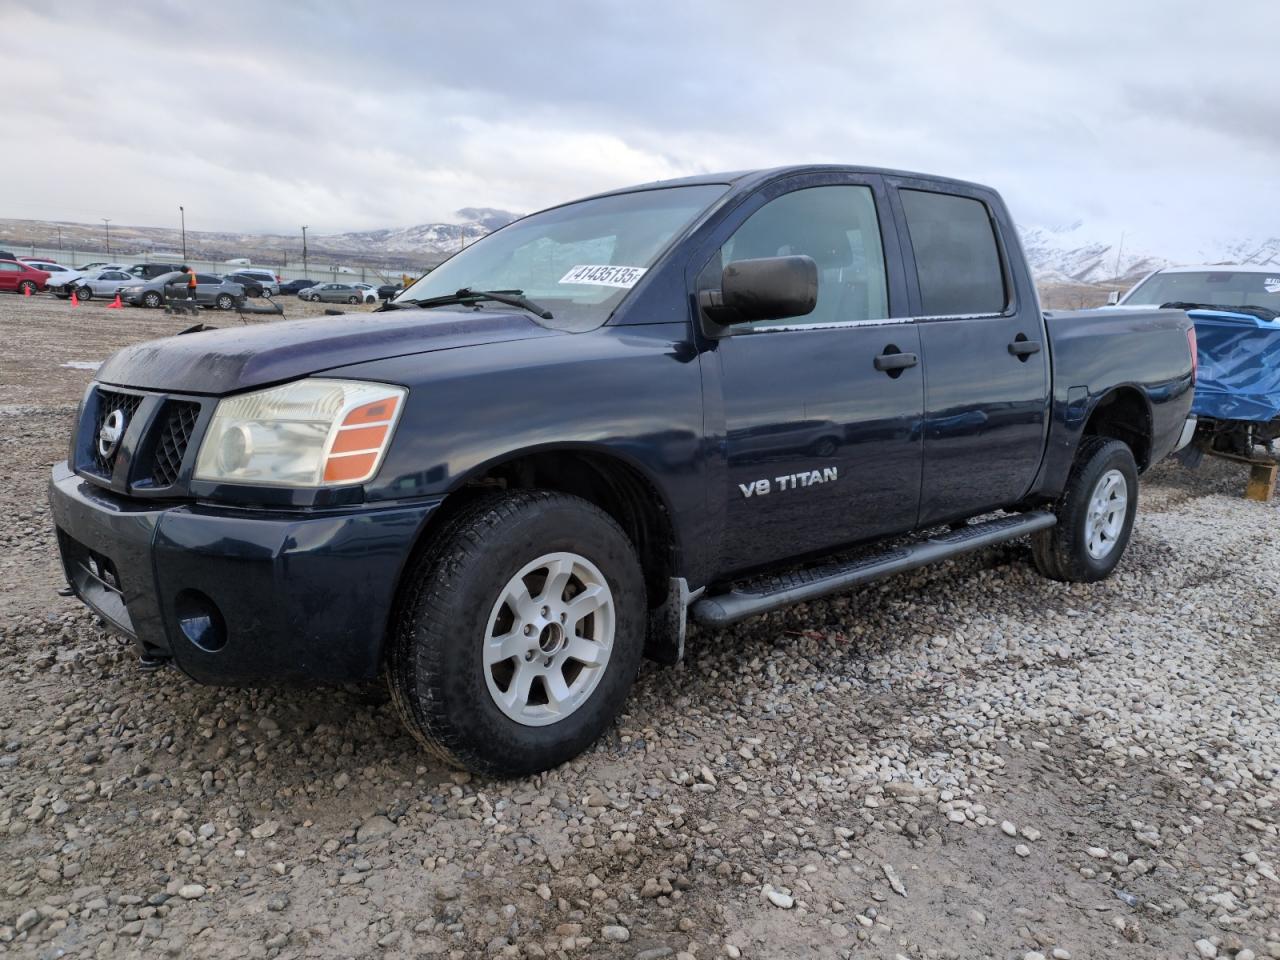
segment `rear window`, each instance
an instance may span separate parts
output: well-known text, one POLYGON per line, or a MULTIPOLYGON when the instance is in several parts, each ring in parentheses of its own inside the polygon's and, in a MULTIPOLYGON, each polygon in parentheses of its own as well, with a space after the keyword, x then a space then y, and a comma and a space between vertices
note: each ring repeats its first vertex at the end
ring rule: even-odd
POLYGON ((979 200, 947 194, 915 190, 901 190, 901 195, 919 280, 923 315, 942 316, 1002 313, 1008 301, 1000 254, 987 206, 979 200))

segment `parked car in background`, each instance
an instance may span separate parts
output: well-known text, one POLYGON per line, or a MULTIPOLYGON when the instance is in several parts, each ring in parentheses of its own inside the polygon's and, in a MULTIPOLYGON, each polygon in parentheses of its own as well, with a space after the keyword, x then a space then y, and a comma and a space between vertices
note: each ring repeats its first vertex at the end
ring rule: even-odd
POLYGON ((22 294, 39 292, 46 289, 50 274, 17 260, 0 260, 0 290, 17 292, 22 294))
POLYGON ((258 267, 242 267, 234 271, 237 275, 251 278, 259 283, 265 292, 272 297, 280 294, 280 277, 270 269, 258 267))
POLYGON ((20 259, 34 269, 45 271, 50 277, 46 284, 47 288, 56 295, 64 299, 69 298, 82 276, 81 272, 52 261, 35 258, 25 258, 20 259))
POLYGON ((134 277, 149 280, 167 273, 179 271, 181 265, 168 263, 146 263, 142 264, 135 264, 127 268, 127 272, 134 277))
POLYGON ((122 269, 102 269, 84 272, 76 287, 77 296, 81 300, 89 300, 95 296, 106 297, 113 297, 125 287, 136 283, 136 278, 131 276, 122 269))
POLYGON ((363 292, 363 302, 368 303, 374 303, 378 301, 377 290, 375 285, 363 282, 358 282, 351 285, 363 292))
POLYGON ((384 300, 388 300, 399 294, 404 288, 402 283, 396 283, 392 284, 383 284, 377 288, 377 294, 379 299, 384 300))
POLYGON ((279 291, 282 294, 295 295, 299 294, 302 290, 308 289, 319 284, 320 281, 309 279, 295 279, 280 284, 279 291))
POLYGON ((1149 308, 1171 303, 1209 309, 1224 307, 1259 307, 1280 315, 1280 266, 1224 265, 1198 266, 1166 267, 1149 274, 1126 293, 1119 301, 1119 306, 1149 308))
POLYGON ((259 298, 263 296, 265 291, 263 283, 257 278, 238 272, 224 275, 224 279, 241 284, 244 288, 245 292, 245 296, 252 298, 259 298))
POLYGON ((363 302, 364 292, 352 284, 332 283, 323 283, 305 290, 299 293, 299 298, 315 302, 327 302, 357 304, 363 302))
MULTIPOLYGON (((162 306, 167 299, 182 300, 187 298, 187 274, 180 271, 172 271, 150 279, 145 283, 126 287, 122 292, 123 300, 132 305, 154 308, 162 306)), ((231 310, 245 295, 243 286, 215 275, 197 274, 196 300, 199 305, 215 307, 222 310, 231 310)))
POLYGON ((8 260, 17 261, 18 259, 16 255, 11 252, 3 250, 0 250, 0 260, 8 260))

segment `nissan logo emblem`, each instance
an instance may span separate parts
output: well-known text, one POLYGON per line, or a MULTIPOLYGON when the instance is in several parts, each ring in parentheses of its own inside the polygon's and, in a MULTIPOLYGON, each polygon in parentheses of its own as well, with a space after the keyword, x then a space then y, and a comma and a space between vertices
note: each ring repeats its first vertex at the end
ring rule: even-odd
POLYGON ((115 409, 105 419, 100 429, 97 441, 99 452, 103 458, 109 459, 115 455, 119 448, 126 426, 125 413, 120 409, 115 409))

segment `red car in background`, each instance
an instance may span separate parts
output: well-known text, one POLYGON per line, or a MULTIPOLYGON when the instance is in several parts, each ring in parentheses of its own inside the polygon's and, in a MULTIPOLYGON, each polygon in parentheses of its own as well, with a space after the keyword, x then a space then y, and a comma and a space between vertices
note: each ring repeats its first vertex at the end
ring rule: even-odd
POLYGON ((45 271, 36 269, 24 263, 13 260, 0 260, 0 291, 12 291, 24 295, 29 289, 32 294, 45 290, 51 275, 45 271))

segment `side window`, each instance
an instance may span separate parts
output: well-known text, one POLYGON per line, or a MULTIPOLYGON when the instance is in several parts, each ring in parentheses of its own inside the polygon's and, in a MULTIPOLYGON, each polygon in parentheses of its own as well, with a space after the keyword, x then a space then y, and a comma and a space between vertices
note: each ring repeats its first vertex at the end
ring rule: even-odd
POLYGON ((4 262, 0 262, 0 270, 7 272, 21 272, 22 268, 16 263, 4 262))
POLYGON ((1008 298, 999 250, 987 206, 979 200, 947 194, 905 189, 900 192, 917 269, 924 316, 947 316, 973 314, 1000 314, 1008 306, 1008 298))
POLYGON ((738 260, 805 254, 815 260, 819 275, 818 299, 814 311, 805 316, 758 322, 751 327, 777 323, 815 325, 889 317, 887 283, 879 222, 872 192, 868 186, 837 185, 801 189, 774 199, 755 212, 722 247, 719 264, 713 259, 711 266, 716 269, 738 260))

